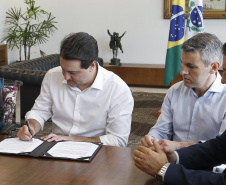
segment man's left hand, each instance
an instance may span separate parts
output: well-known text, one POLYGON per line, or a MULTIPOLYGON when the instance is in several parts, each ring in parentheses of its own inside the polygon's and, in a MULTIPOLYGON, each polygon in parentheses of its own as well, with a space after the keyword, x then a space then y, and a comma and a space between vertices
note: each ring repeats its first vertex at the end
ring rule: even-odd
POLYGON ((59 141, 67 140, 69 141, 73 141, 88 142, 95 142, 100 143, 101 141, 99 137, 87 137, 73 136, 69 136, 57 135, 52 133, 46 136, 41 137, 42 140, 43 138, 43 140, 48 142, 59 141))
POLYGON ((196 144, 197 143, 191 142, 184 142, 172 141, 164 139, 160 140, 158 143, 163 147, 168 146, 173 149, 176 150, 184 147, 188 147, 188 146, 196 144))
POLYGON ((134 162, 135 166, 139 168, 141 170, 153 176, 155 176, 160 169, 161 169, 164 164, 168 162, 166 155, 162 149, 162 148, 155 139, 153 146, 154 146, 154 150, 150 148, 147 148, 143 146, 138 146, 138 147, 134 152, 134 162))
POLYGON ((57 135, 52 133, 46 136, 41 137, 41 139, 48 142, 59 141, 68 140, 72 140, 72 138, 70 138, 70 136, 57 135))

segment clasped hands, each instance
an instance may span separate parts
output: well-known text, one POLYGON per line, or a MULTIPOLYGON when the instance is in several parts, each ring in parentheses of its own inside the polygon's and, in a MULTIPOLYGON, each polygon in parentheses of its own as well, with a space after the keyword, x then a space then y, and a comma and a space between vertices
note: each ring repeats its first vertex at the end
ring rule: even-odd
POLYGON ((135 166, 139 168, 141 170, 153 176, 155 176, 165 163, 169 162, 171 163, 175 163, 177 159, 176 155, 174 152, 174 148, 171 147, 166 145, 162 146, 160 141, 150 136, 146 135, 141 141, 141 143, 134 152, 134 162, 135 166))

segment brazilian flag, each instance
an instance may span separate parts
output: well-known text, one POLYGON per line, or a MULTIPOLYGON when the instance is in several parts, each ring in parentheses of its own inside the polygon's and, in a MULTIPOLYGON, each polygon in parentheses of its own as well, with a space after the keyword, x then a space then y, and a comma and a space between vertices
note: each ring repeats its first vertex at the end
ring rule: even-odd
POLYGON ((164 82, 164 83, 167 87, 180 71, 182 66, 180 59, 182 50, 181 47, 184 41, 185 20, 185 0, 173 0, 172 3, 172 13, 171 18, 169 35, 167 52, 166 57, 165 65, 164 82))

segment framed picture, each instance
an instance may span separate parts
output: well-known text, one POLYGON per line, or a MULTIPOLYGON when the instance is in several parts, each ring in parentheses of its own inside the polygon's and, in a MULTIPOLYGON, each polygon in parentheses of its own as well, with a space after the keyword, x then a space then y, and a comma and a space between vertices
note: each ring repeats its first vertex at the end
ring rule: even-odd
MULTIPOLYGON (((203 0, 203 15, 204 19, 226 19, 226 0, 203 0)), ((164 19, 170 19, 171 17, 172 0, 164 0, 164 19)), ((188 12, 187 12, 189 0, 186 0, 186 11, 185 15, 187 19, 187 16, 188 12)))

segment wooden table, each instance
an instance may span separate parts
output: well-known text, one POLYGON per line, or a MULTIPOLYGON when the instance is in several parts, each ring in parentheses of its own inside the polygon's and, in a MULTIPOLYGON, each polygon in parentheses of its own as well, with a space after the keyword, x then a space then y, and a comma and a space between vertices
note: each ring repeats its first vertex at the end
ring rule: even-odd
MULTIPOLYGON (((103 146, 90 163, 84 162, 79 162, 64 160, 47 159, 17 156, 4 155, 0 155, 0 184, 3 185, 73 185, 142 185, 158 185, 154 178, 136 168, 133 163, 133 149, 127 148, 108 146, 103 146)), ((0 141, 5 137, 0 136, 0 141)))

